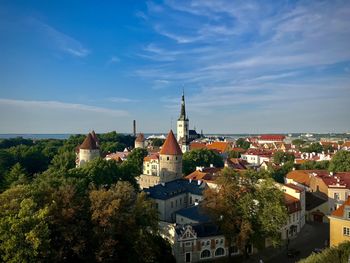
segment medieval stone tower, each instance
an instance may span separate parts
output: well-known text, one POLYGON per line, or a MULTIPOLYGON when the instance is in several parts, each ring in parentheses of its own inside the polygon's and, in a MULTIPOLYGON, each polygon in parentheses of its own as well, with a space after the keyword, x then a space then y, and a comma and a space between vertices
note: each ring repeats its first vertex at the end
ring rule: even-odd
POLYGON ((182 178, 182 152, 172 130, 170 130, 160 152, 160 178, 159 183, 163 183, 172 181, 178 179, 182 178))
POLYGON ((180 116, 177 121, 177 140, 180 144, 182 152, 184 153, 188 151, 189 149, 189 120, 186 116, 185 106, 185 102, 184 91, 182 95, 181 107, 180 116))
POLYGON ((83 142, 79 147, 78 158, 76 163, 77 167, 78 167, 98 157, 100 157, 99 143, 96 135, 94 131, 91 132, 93 133, 89 133, 83 142))
POLYGON ((145 148, 145 138, 143 133, 139 133, 136 139, 135 140, 135 148, 145 148))

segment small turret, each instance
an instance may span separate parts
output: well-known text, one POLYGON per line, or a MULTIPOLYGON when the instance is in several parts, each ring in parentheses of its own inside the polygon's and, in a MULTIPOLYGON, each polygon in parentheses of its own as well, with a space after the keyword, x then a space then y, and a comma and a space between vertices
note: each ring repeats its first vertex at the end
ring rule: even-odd
POLYGON ((93 160, 92 159, 100 157, 100 152, 98 143, 96 133, 95 135, 94 131, 91 133, 89 133, 83 142, 79 147, 78 157, 77 161, 77 165, 78 167, 89 161, 93 160))
POLYGON ((143 133, 139 133, 136 139, 135 140, 135 148, 145 148, 145 138, 143 133))

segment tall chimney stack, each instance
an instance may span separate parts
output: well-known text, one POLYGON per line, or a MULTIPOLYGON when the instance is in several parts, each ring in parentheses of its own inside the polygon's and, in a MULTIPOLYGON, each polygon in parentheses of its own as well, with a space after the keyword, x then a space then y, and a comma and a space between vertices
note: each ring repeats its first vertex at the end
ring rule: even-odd
POLYGON ((136 120, 133 120, 133 136, 136 137, 136 120))

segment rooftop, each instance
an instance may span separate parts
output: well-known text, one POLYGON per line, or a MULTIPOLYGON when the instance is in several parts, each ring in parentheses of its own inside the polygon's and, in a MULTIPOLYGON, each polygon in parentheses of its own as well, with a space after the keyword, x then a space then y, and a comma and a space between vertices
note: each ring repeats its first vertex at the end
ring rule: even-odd
POLYGON ((201 223, 209 222, 210 220, 209 216, 206 214, 205 214, 200 205, 196 205, 194 206, 190 206, 192 207, 182 209, 176 212, 176 214, 187 218, 194 221, 201 223))
POLYGON ((182 155, 182 152, 179 146, 178 142, 177 142, 172 130, 170 130, 160 152, 161 155, 182 155))

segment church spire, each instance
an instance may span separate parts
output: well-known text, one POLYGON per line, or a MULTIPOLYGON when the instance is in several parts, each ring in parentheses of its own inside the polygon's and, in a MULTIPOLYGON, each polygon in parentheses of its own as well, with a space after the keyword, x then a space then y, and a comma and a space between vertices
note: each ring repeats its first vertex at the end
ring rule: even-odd
POLYGON ((178 120, 187 120, 186 117, 185 104, 185 100, 184 91, 183 89, 182 98, 181 107, 180 116, 178 120))

